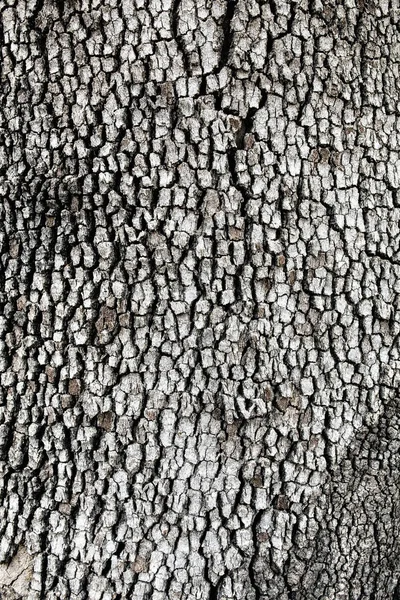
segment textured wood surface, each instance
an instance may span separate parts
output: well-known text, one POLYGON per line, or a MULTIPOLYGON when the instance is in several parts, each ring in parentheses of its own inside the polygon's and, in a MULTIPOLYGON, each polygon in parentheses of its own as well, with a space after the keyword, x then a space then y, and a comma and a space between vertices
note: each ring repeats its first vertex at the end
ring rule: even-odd
POLYGON ((0 4, 0 598, 37 600, 399 600, 399 489, 400 95, 400 13, 397 0, 4 0, 0 4))

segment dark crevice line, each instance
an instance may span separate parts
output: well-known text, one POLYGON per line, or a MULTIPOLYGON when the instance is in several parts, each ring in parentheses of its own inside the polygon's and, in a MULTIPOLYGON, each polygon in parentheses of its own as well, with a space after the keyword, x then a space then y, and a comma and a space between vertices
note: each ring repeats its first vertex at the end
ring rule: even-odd
POLYGON ((232 42, 232 28, 231 26, 237 0, 227 0, 227 7, 226 12, 224 16, 222 28, 223 32, 223 41, 221 49, 220 70, 227 65, 232 42))
POLYGON ((178 24, 179 20, 179 15, 181 0, 174 0, 171 11, 171 29, 179 51, 182 57, 183 64, 186 72, 189 76, 191 73, 191 69, 190 60, 188 56, 187 52, 182 41, 182 37, 179 32, 178 24))

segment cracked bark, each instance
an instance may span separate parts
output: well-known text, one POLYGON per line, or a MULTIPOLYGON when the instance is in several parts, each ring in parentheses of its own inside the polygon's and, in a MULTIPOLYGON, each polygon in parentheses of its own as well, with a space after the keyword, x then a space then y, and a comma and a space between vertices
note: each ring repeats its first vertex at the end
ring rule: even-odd
POLYGON ((358 0, 120 0, 72 0, 65 2, 7 0, 0 4, 0 257, 0 594, 6 598, 101 600, 383 600, 399 598, 399 306, 400 134, 399 87, 400 32, 398 1, 358 0))

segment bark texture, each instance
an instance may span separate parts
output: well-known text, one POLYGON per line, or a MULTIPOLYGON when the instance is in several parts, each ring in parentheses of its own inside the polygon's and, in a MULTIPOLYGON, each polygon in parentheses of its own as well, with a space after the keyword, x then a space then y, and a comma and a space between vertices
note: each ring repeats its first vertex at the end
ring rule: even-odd
POLYGON ((1 243, 0 344, 0 597, 35 600, 398 600, 400 500, 399 331, 400 253, 400 37, 398 0, 0 0, 1 87, 0 92, 0 239, 1 243))

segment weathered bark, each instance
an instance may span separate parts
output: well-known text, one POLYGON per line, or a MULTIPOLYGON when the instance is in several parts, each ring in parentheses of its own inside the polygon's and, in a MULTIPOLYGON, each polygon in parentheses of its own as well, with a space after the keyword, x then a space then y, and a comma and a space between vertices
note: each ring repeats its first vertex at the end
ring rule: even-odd
POLYGON ((399 598, 399 401, 400 181, 400 36, 398 0, 66 0, 0 0, 1 85, 0 118, 1 259, 0 552, 0 593, 9 598, 175 600, 383 600, 399 598))

